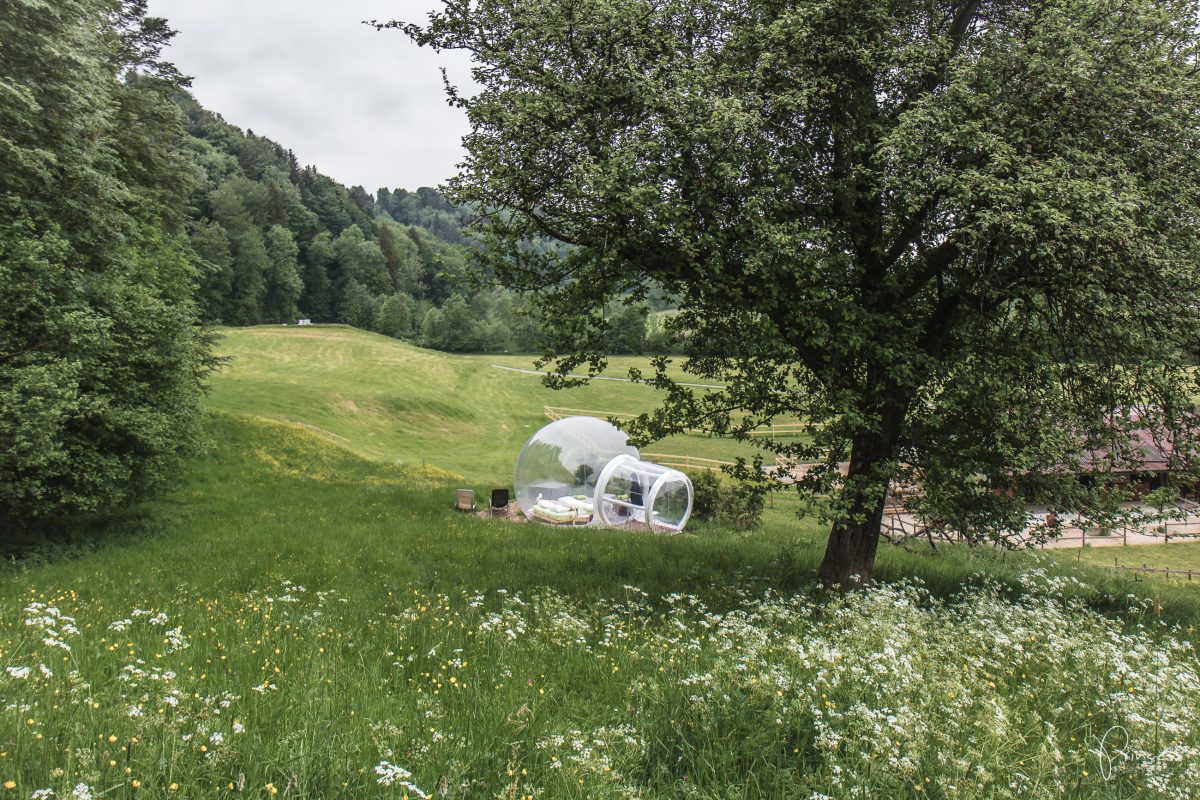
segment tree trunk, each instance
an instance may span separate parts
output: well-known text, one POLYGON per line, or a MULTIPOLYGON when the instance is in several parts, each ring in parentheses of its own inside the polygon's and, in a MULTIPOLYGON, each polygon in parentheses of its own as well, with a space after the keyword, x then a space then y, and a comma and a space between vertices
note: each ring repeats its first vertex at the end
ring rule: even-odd
POLYGON ((853 438, 846 490, 849 494, 850 506, 848 512, 833 525, 818 575, 819 582, 826 587, 850 588, 857 583, 866 583, 872 579, 887 491, 892 472, 886 465, 894 455, 904 414, 904 402, 889 403, 882 416, 880 429, 861 432, 853 438))

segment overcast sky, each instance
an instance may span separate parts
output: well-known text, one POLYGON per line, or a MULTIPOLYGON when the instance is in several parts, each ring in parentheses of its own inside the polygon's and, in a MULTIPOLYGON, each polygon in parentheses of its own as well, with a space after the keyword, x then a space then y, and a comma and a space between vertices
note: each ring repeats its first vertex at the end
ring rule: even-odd
POLYGON ((447 106, 438 67, 446 66, 459 86, 468 79, 468 60, 462 53, 437 53, 416 47, 400 31, 377 31, 360 23, 368 19, 424 21, 427 13, 441 5, 437 0, 150 0, 150 14, 168 18, 178 34, 166 56, 183 72, 194 77, 192 91, 204 106, 223 115, 228 122, 272 139, 293 150, 302 164, 310 164, 346 185, 361 185, 371 192, 382 186, 411 189, 437 185, 452 175, 463 154, 460 141, 467 128, 464 112, 447 106))

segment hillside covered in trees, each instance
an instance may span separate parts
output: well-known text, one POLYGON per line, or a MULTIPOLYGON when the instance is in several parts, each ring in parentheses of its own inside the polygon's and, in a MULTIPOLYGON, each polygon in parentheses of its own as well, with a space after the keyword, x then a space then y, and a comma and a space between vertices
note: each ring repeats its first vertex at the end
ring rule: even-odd
POLYGON ((274 141, 237 129, 181 91, 176 99, 184 115, 195 178, 187 209, 189 236, 201 271, 197 300, 206 323, 236 325, 294 322, 300 316, 319 322, 342 322, 449 351, 535 349, 537 324, 519 314, 518 298, 502 288, 474 289, 466 283, 467 247, 462 231, 466 213, 452 208, 435 190, 423 188, 415 192, 380 190, 380 201, 360 187, 347 188, 310 166, 301 167, 293 153, 274 141))
MULTIPOLYGON (((188 151, 194 166, 194 183, 186 209, 190 239, 201 275, 197 298, 205 323, 235 325, 294 322, 300 316, 316 322, 342 322, 437 349, 462 352, 530 352, 539 348, 538 321, 524 313, 525 303, 518 295, 499 286, 481 286, 468 278, 471 242, 464 230, 472 218, 470 210, 453 206, 438 190, 423 186, 415 191, 381 188, 373 195, 360 186, 346 187, 311 166, 301 167, 294 153, 277 142, 237 128, 181 90, 176 99, 186 121, 188 151)), ((643 304, 615 305, 610 316, 609 349, 616 353, 671 350, 673 340, 650 310, 670 307, 670 300, 659 293, 643 304)))
MULTIPOLYGON (((238 128, 200 106, 187 90, 189 80, 160 55, 174 33, 165 19, 148 16, 148 0, 16 0, 0 10, 0 201, 0 483, 0 532, 39 527, 45 519, 110 511, 155 493, 199 446, 203 384, 214 365, 210 326, 292 322, 303 316, 318 322, 342 322, 446 351, 538 351, 540 326, 518 295, 468 270, 474 245, 464 233, 471 211, 451 206, 435 189, 368 191, 344 186, 310 166, 304 168, 286 147, 238 128)), ((640 352, 646 345, 648 305, 614 305, 610 335, 611 352, 640 352)))

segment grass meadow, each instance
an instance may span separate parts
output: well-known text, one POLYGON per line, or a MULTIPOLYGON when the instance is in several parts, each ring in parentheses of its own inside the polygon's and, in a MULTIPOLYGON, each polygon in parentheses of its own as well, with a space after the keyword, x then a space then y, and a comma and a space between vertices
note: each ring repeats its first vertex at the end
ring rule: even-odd
MULTIPOLYGON (((675 537, 506 523, 453 513, 451 488, 500 484, 543 404, 592 406, 547 400, 534 379, 487 368, 485 359, 441 357, 337 327, 313 331, 239 330, 224 340, 235 360, 214 380, 209 451, 192 463, 177 490, 113 523, 76 530, 60 546, 0 566, 0 798, 798 798, 1193 798, 1200 792, 1200 665, 1195 648, 1200 592, 1141 580, 1045 555, 942 547, 937 555, 888 547, 880 553, 879 585, 841 597, 813 589, 823 529, 775 506, 762 530, 748 534, 702 523, 675 537)), ((634 386, 614 383, 594 399, 639 410, 634 386)))
MULTIPOLYGON (((472 479, 502 483, 510 479, 515 455, 530 434, 549 421, 542 410, 548 405, 614 413, 639 413, 655 406, 656 393, 651 387, 612 380, 596 381, 585 387, 555 392, 542 386, 538 376, 493 367, 531 368, 530 356, 461 356, 420 349, 387 337, 340 326, 264 327, 226 330, 221 350, 232 359, 230 368, 213 380, 212 406, 303 425, 365 457, 393 463, 435 463, 472 479)), ((721 459, 752 455, 753 449, 725 440, 687 434, 656 443, 652 451, 721 459)), ((623 378, 631 366, 648 367, 644 359, 613 358, 607 376, 623 378)))
POLYGON ((1123 566, 1180 569, 1184 570, 1193 569, 1197 571, 1197 584, 1200 588, 1200 541, 1183 541, 1163 545, 1128 547, 1089 547, 1071 552, 1070 556, 1088 564, 1102 566, 1119 565, 1123 566))

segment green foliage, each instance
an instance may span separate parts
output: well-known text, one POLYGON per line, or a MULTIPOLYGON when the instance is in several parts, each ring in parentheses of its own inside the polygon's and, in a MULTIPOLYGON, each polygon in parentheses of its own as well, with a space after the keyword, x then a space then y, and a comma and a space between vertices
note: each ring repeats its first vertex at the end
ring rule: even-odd
POLYGON ((233 288, 233 259, 229 238, 223 227, 216 222, 198 224, 192 230, 190 236, 191 247, 197 258, 197 264, 200 276, 196 298, 203 320, 212 323, 219 322, 226 314, 226 308, 233 288))
POLYGON ((368 328, 373 324, 376 318, 377 303, 375 295, 355 279, 350 279, 346 285, 338 311, 339 317, 354 327, 368 328))
POLYGON ((379 246, 385 258, 392 287, 397 291, 414 296, 421 292, 423 274, 417 246, 404 229, 397 225, 381 220, 378 224, 379 238, 379 246))
POLYGON ((414 327, 415 301, 410 297, 401 293, 396 293, 382 298, 376 307, 374 320, 370 328, 385 335, 397 338, 410 338, 413 334, 414 327))
POLYGON ((375 207, 377 211, 404 225, 424 228, 440 239, 452 244, 463 244, 466 240, 463 230, 467 225, 471 216, 469 209, 461 207, 456 208, 439 192, 428 187, 422 187, 413 193, 399 188, 393 192, 385 188, 378 189, 375 207))
POLYGON ((230 292, 224 303, 221 320, 237 324, 256 324, 262 320, 262 305, 266 292, 265 274, 272 266, 262 239, 261 225, 265 220, 265 192, 257 192, 258 185, 244 178, 233 178, 222 183, 209 197, 213 218, 227 233, 231 257, 230 292), (257 221, 252 207, 261 200, 257 221))
POLYGON ((442 337, 440 343, 444 346, 437 348, 452 351, 470 351, 476 348, 477 324, 465 298, 456 294, 447 300, 442 309, 442 337))
POLYGON ((647 341, 647 319, 649 310, 645 305, 623 304, 610 316, 605 334, 605 344, 606 352, 616 354, 633 354, 640 355, 645 352, 647 341))
POLYGON ((766 499, 761 487, 739 482, 723 481, 715 472, 708 470, 698 470, 689 476, 693 486, 693 518, 702 521, 722 521, 737 530, 748 531, 759 527, 762 523, 766 499))
POLYGON ((280 225, 273 225, 267 232, 265 244, 269 262, 269 266, 264 276, 265 291, 263 302, 263 315, 266 320, 285 322, 295 319, 298 312, 297 303, 303 288, 297 260, 298 248, 291 232, 280 225))
POLYGON ((675 319, 677 315, 672 312, 660 312, 651 315, 648 321, 645 349, 647 353, 659 355, 677 355, 683 353, 686 340, 686 331, 678 329, 675 319))
POLYGON ((452 352, 467 352, 477 349, 480 328, 464 297, 456 294, 450 297, 441 308, 430 308, 426 313, 421 324, 421 344, 426 347, 452 352))
POLYGON ((715 472, 708 470, 697 470, 689 475, 693 488, 693 517, 700 521, 711 521, 715 519, 721 507, 722 495, 722 482, 720 478, 715 472))
POLYGON ((471 214, 452 206, 439 192, 425 187, 413 193, 381 189, 377 200, 359 186, 348 189, 310 167, 300 168, 293 153, 276 143, 234 127, 202 107, 181 90, 174 97, 185 115, 190 136, 179 156, 196 183, 183 207, 201 280, 196 298, 207 321, 237 325, 288 322, 301 315, 318 322, 347 322, 391 336, 419 339, 430 307, 440 310, 455 295, 463 295, 469 321, 457 301, 448 312, 456 327, 438 326, 445 313, 432 315, 429 344, 454 350, 533 351, 542 343, 533 317, 516 318, 518 305, 504 288, 481 289, 467 284, 467 248, 461 227, 471 214))
POLYGON ((757 528, 761 525, 766 499, 762 488, 753 484, 737 481, 723 496, 723 504, 719 517, 726 520, 736 529, 746 531, 757 528))
POLYGON ((356 225, 349 227, 334 240, 333 244, 336 260, 336 285, 349 285, 350 281, 356 282, 374 295, 392 290, 391 281, 386 269, 386 260, 382 251, 377 243, 368 239, 361 228, 356 225))
POLYGON ((449 4, 426 24, 402 26, 419 44, 471 53, 479 91, 451 97, 471 118, 466 170, 451 182, 451 201, 482 213, 480 256, 490 274, 537 296, 560 373, 604 367, 604 309, 616 297, 644 298, 656 286, 679 299, 691 371, 729 387, 703 396, 658 372, 669 399, 639 430, 648 438, 698 425, 746 438, 750 428, 785 414, 816 422, 815 437, 802 443, 762 440, 778 456, 825 465, 807 472, 800 487, 833 523, 824 577, 831 584, 870 576, 889 480, 922 483, 927 517, 952 519, 971 536, 988 537, 1011 529, 1028 499, 1089 512, 1094 498, 1071 477, 1086 453, 1107 450, 1126 463, 1137 460, 1132 429, 1149 426, 1175 443, 1181 464, 1193 464, 1192 365, 1200 333, 1192 302, 1200 290, 1195 220, 1200 216, 1200 86, 1197 6, 1192 0, 1067 0, 1022 4, 912 0, 811 4, 715 0, 583 0, 553 7, 523 3, 449 4), (528 246, 540 236, 565 244, 559 253, 528 246))
MULTIPOLYGON (((16 0, 0 8, 0 158, 0 436, 0 538, 81 512, 109 512, 160 487, 198 443, 200 381, 210 366, 208 343, 198 327, 193 299, 197 282, 180 216, 193 174, 180 146, 186 136, 171 97, 173 67, 154 59, 170 32, 163 21, 144 17, 144 3, 71 0, 53 4, 16 0), (139 68, 152 77, 124 73, 139 68)), ((199 234, 218 274, 223 268, 219 230, 199 234)))
POLYGON ((333 289, 329 274, 330 267, 336 257, 331 236, 327 231, 314 236, 308 244, 305 255, 302 281, 303 285, 299 306, 306 315, 318 322, 329 322, 334 320, 333 309, 333 289))
POLYGON ((305 206, 299 190, 278 165, 272 165, 261 180, 267 191, 267 221, 272 224, 285 225, 298 241, 307 241, 317 234, 320 228, 316 215, 305 206))

